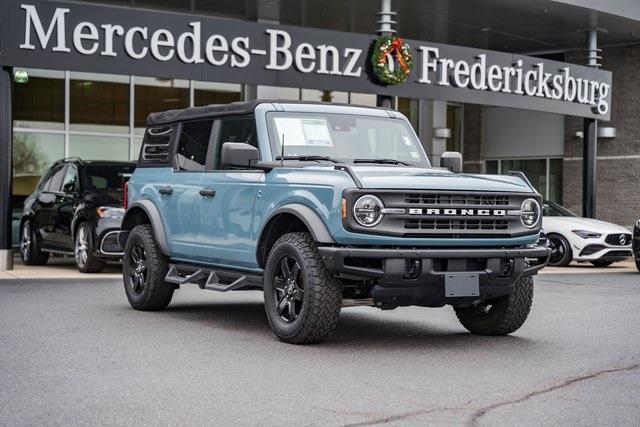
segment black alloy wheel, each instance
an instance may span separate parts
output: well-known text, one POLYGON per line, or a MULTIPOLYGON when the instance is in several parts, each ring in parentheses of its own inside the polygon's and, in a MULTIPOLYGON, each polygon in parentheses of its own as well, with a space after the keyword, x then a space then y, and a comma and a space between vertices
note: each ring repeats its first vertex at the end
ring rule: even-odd
POLYGON ((136 295, 142 294, 145 288, 147 280, 147 257, 146 252, 143 246, 139 244, 132 246, 127 262, 129 265, 128 273, 130 278, 129 283, 132 292, 136 295))
POLYGON ((550 257, 548 263, 549 266, 565 266, 569 265, 572 259, 572 252, 568 241, 563 237, 557 234, 551 234, 547 236, 549 247, 551 251, 550 257))
POLYGON ((33 223, 29 220, 25 220, 21 226, 20 245, 20 253, 22 261, 26 265, 45 265, 49 258, 49 253, 41 250, 40 246, 40 242, 37 234, 33 227, 33 223))
POLYGON ((74 245, 74 257, 78 270, 83 273, 98 273, 103 271, 106 265, 106 261, 102 259, 97 258, 94 252, 93 235, 91 226, 86 221, 80 224, 76 233, 74 245))
POLYGON ((22 226, 21 240, 20 245, 21 256, 24 261, 30 259, 31 252, 32 240, 31 226, 29 221, 25 221, 22 226))
POLYGON ((278 315, 284 322, 293 322, 300 314, 304 298, 304 284, 300 266, 294 258, 288 255, 284 255, 278 262, 278 266, 275 270, 274 281, 274 291, 273 296, 278 315))
POLYGON ((337 325, 342 302, 342 283, 327 270, 315 242, 309 233, 293 232, 281 236, 272 246, 266 261, 263 282, 263 291, 267 318, 272 329, 277 337, 284 342, 299 344, 318 343, 329 337, 337 325))
POLYGON ((152 226, 148 224, 141 224, 133 228, 128 237, 125 245, 123 259, 123 269, 124 288, 128 301, 134 309, 148 311, 163 310, 169 305, 175 289, 174 285, 166 283, 165 278, 169 268, 169 258, 162 253, 155 239, 152 226))

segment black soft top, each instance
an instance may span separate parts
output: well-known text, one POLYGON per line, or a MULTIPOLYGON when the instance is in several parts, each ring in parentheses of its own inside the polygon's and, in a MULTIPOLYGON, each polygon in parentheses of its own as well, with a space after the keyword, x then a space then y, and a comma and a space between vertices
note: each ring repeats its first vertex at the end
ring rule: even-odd
POLYGON ((174 122, 213 117, 225 115, 244 114, 252 114, 256 106, 266 101, 260 100, 254 101, 236 102, 225 104, 214 104, 205 106, 193 107, 176 110, 171 110, 149 114, 146 121, 147 126, 172 123, 174 122))
MULTIPOLYGON (((334 105, 357 106, 352 104, 335 103, 312 101, 278 100, 255 100, 251 101, 241 101, 224 104, 213 104, 205 106, 193 107, 183 109, 167 111, 149 114, 146 121, 146 126, 152 126, 190 120, 208 118, 227 115, 231 115, 252 114, 258 105, 266 103, 296 104, 334 105)), ((368 108, 378 108, 376 107, 365 107, 368 108)))

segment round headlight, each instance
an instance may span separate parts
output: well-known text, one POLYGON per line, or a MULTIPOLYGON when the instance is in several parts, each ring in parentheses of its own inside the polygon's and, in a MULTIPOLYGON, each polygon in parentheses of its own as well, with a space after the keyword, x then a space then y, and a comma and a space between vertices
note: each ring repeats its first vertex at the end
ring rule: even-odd
POLYGON ((383 218, 383 215, 381 211, 384 207, 383 202, 378 197, 371 195, 363 195, 355 203, 353 209, 354 217, 359 224, 365 227, 372 227, 380 223, 383 218))
POLYGON ((521 213, 520 215, 522 224, 529 228, 533 228, 538 222, 540 218, 540 206, 538 202, 534 199, 529 199, 523 200, 521 207, 521 213))

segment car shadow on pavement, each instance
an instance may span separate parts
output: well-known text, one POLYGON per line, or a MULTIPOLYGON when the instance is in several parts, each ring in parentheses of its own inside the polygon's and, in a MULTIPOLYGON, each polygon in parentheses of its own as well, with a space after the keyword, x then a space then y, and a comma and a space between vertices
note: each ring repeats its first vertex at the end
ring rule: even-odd
MULTIPOLYGON (((525 350, 534 344, 532 340, 512 335, 499 337, 474 335, 462 329, 454 315, 449 316, 451 324, 444 328, 439 324, 429 322, 428 312, 425 312, 424 321, 418 322, 399 319, 386 319, 380 316, 373 316, 363 313, 347 312, 342 314, 339 325, 328 345, 337 347, 356 346, 361 349, 368 347, 375 349, 386 347, 413 349, 420 348, 435 350, 439 348, 450 350, 458 349, 462 352, 472 351, 476 347, 486 349, 488 345, 494 348, 503 346, 511 348, 515 346, 525 350)), ((448 307, 440 310, 453 310, 448 307)))
MULTIPOLYGON (((424 321, 418 322, 386 317, 373 308, 370 312, 361 309, 354 311, 347 309, 342 312, 339 324, 331 338, 321 345, 322 348, 337 348, 379 349, 383 347, 414 349, 421 348, 433 350, 444 349, 449 350, 458 349, 462 352, 478 349, 496 348, 515 349, 525 352, 535 345, 532 340, 514 335, 495 337, 473 335, 460 329, 453 313, 451 317, 451 327, 444 328, 429 323, 428 313, 425 313, 424 321)), ((269 327, 264 310, 264 305, 260 302, 240 302, 218 303, 194 303, 171 305, 163 314, 182 321, 195 322, 203 326, 231 331, 235 334, 245 334, 253 339, 261 335, 265 340, 272 341, 276 340, 269 327)))
POLYGON ((238 332, 246 331, 248 333, 265 330, 269 328, 264 310, 264 305, 260 302, 210 302, 206 303, 193 303, 171 304, 162 314, 184 321, 195 322, 214 328, 232 329, 238 332))

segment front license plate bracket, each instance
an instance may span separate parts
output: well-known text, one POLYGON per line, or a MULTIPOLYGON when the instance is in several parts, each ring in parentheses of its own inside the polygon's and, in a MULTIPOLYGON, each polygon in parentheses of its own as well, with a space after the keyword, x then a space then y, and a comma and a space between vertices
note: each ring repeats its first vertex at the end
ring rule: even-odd
POLYGON ((479 274, 477 273, 455 272, 457 273, 445 273, 445 297, 479 297, 479 274))

